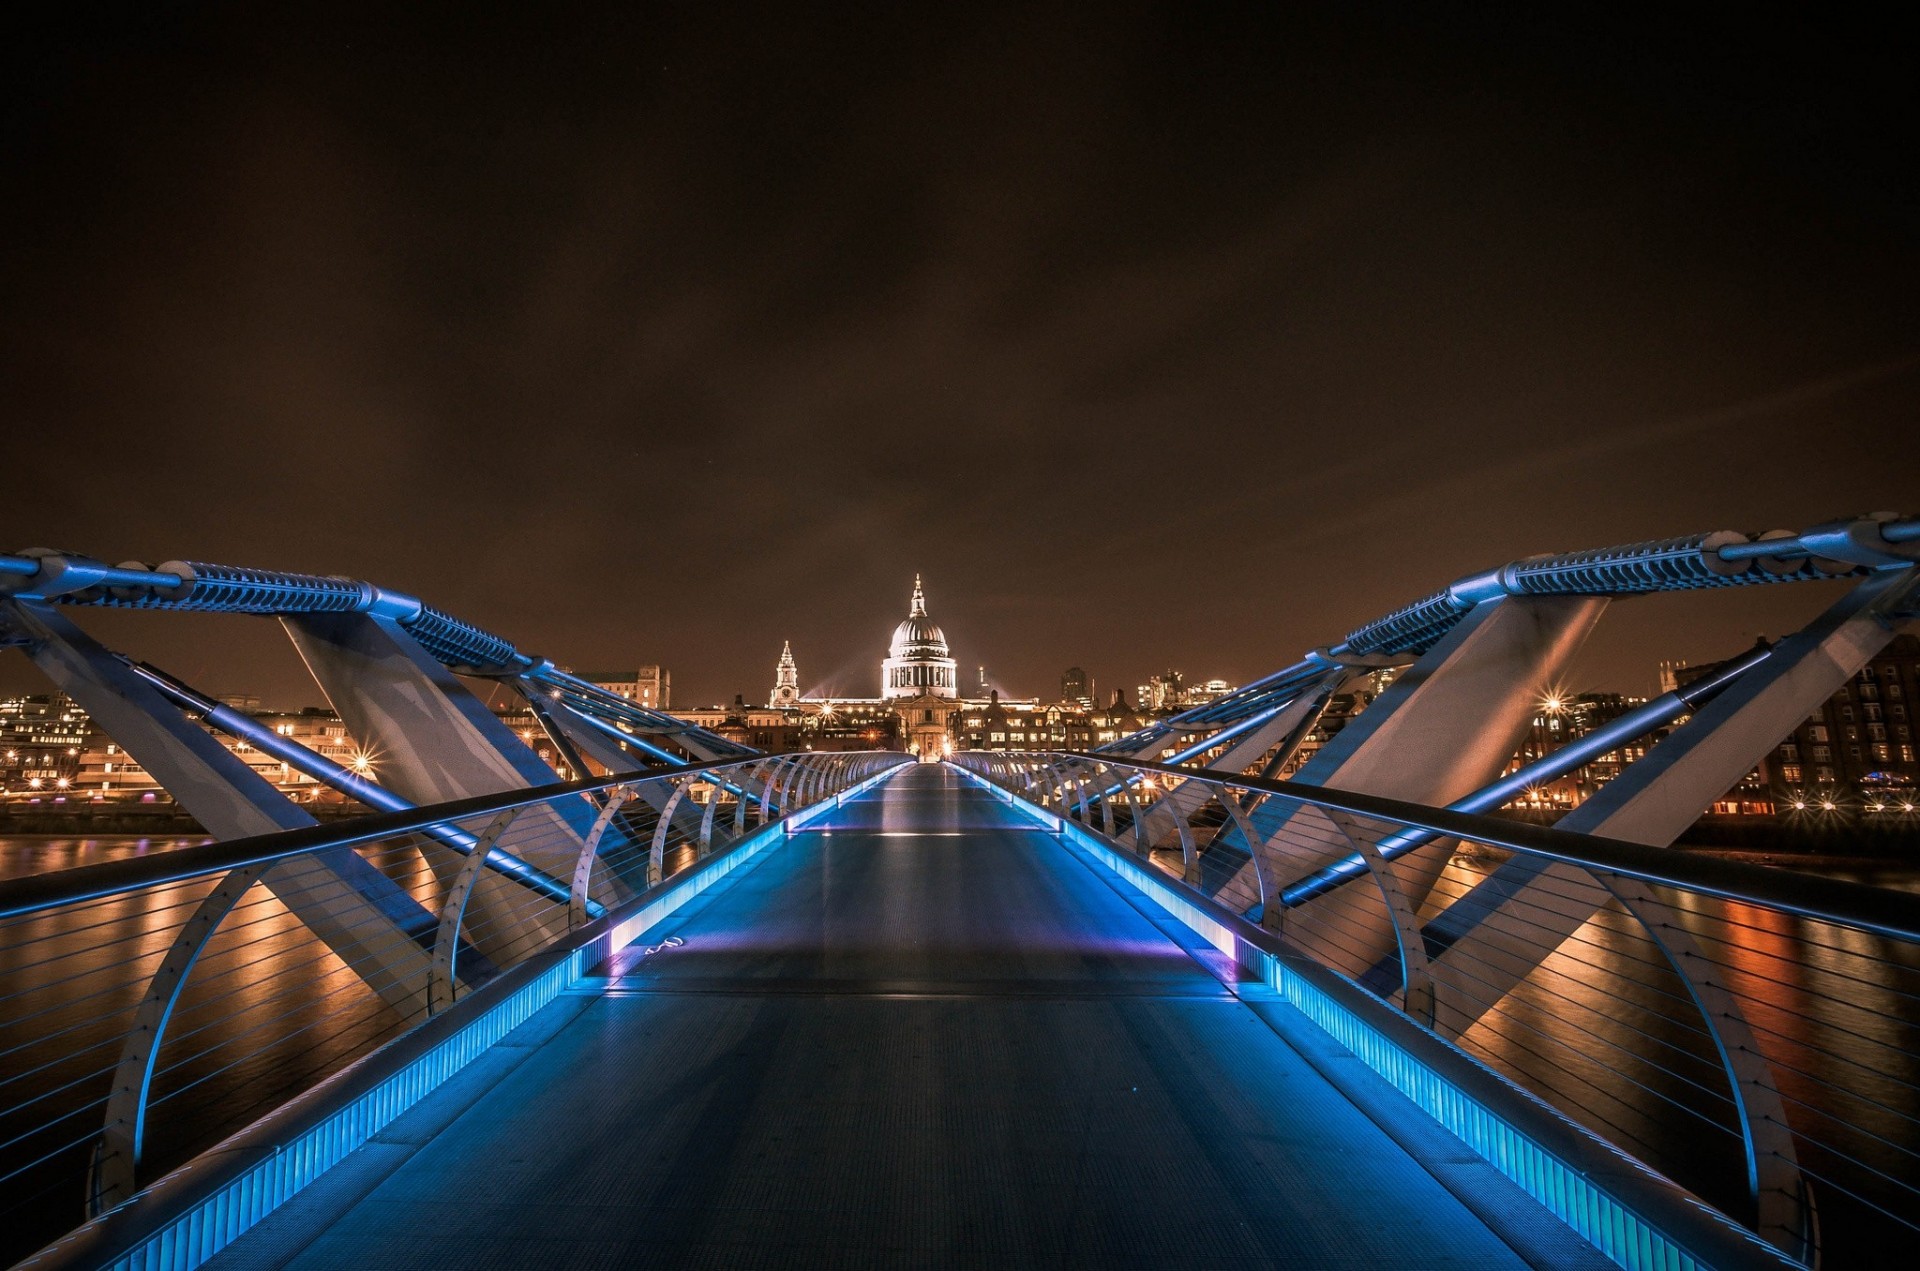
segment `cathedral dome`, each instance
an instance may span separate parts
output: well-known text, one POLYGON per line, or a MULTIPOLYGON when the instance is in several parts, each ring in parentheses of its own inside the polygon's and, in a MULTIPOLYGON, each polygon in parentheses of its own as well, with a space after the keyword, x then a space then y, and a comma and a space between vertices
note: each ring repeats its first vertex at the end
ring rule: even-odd
POLYGON ((920 579, 916 576, 910 615, 897 626, 891 640, 890 653, 893 658, 944 658, 950 654, 942 629, 927 615, 920 579))
POLYGON ((941 628, 928 616, 920 578, 916 575, 909 616, 895 627, 890 646, 890 654, 882 664, 882 698, 925 696, 957 698, 957 668, 941 628))

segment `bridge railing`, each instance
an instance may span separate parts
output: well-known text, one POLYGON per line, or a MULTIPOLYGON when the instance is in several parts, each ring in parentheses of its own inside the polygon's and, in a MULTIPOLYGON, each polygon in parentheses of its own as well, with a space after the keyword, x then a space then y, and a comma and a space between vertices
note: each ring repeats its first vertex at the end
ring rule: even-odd
POLYGON ((1793 1256, 1811 1260, 1824 1243, 1832 1265, 1853 1265, 1862 1251, 1902 1246, 1920 1227, 1920 897, 1823 877, 1310 786, 1076 753, 957 754, 953 761, 1097 835, 1331 969, 1699 1195, 1793 1256))
POLYGON ((8 1262, 123 1200, 152 1178, 466 998, 590 924, 645 906, 663 883, 775 823, 904 761, 897 753, 793 754, 586 780, 252 838, 177 848, 0 881, 0 1232, 0 1261, 8 1262), (511 825, 511 852, 498 846, 511 825))

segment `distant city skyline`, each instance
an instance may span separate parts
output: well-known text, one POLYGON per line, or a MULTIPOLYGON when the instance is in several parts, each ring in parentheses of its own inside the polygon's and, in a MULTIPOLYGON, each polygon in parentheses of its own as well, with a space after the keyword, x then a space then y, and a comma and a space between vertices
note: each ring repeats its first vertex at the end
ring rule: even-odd
MULTIPOLYGON (((1692 600, 1686 631, 1656 621, 1674 597, 1619 599, 1575 663, 1566 691, 1655 695, 1664 662, 1697 664, 1731 656, 1760 638, 1798 628, 1846 586, 1814 583, 1790 588, 1737 590, 1692 600), (1782 616, 1778 625, 1730 631, 1732 644, 1712 646, 1698 629, 1724 626, 1697 621, 1707 607, 1730 609, 1749 617, 1782 616), (1752 601, 1768 596, 1798 604, 1759 606, 1752 601)), ((196 662, 215 668, 200 686, 220 696, 252 696, 274 709, 293 710, 323 702, 297 660, 278 656, 278 633, 255 619, 214 615, 158 616, 110 611, 76 614, 83 624, 135 649, 180 643, 177 629, 185 624, 196 632, 187 650, 167 660, 189 681, 196 662)), ((789 645, 799 666, 801 698, 872 696, 875 663, 887 650, 873 632, 885 630, 886 622, 860 633, 830 632, 822 643, 833 669, 821 674, 805 639, 771 634, 772 653, 763 666, 720 667, 694 658, 683 667, 651 654, 653 648, 681 644, 664 631, 660 640, 636 639, 630 666, 618 657, 574 658, 559 650, 532 650, 574 669, 608 666, 666 674, 674 680, 672 704, 681 709, 763 700, 776 675, 781 644, 789 645)), ((1103 704, 1118 688, 1135 706, 1138 687, 1168 670, 1182 671, 1190 684, 1218 679, 1245 684, 1293 662, 1306 649, 1275 649, 1271 662, 1222 670, 1213 660, 1144 655, 1124 660, 1117 672, 1065 645, 1052 671, 1044 670, 1046 653, 1014 646, 1005 658, 980 655, 981 644, 960 624, 946 621, 964 688, 971 694, 976 668, 985 666, 991 686, 1011 697, 1051 700, 1066 669, 1081 666, 1100 687, 1103 704), (1016 678, 997 669, 1008 661, 1025 668, 1016 678)), ((0 694, 38 693, 47 686, 23 659, 0 659, 0 694)), ((819 616, 804 610, 772 630, 820 630, 819 616)), ((457 614, 518 642, 517 635, 477 614, 457 614)), ((955 595, 942 612, 978 612, 965 595, 955 595)), ((1347 628, 1326 631, 1321 644, 1337 640, 1347 628)), ((1435 580, 1429 592, 1454 580, 1435 580)), ((422 598, 441 604, 430 590, 422 598)), ((1096 633, 1106 625, 1089 621, 1096 633)))

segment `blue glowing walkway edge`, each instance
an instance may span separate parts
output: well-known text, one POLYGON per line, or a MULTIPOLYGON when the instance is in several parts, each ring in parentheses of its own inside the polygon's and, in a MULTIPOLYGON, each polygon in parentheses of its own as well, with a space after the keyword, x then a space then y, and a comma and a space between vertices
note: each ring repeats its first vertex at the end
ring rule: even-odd
POLYGON ((892 767, 754 832, 723 852, 573 934, 570 945, 544 951, 441 1014, 364 1057, 145 1188, 131 1199, 17 1264, 19 1268, 100 1267, 123 1271, 193 1271, 309 1185, 581 979, 591 968, 812 820, 894 775, 892 767))
POLYGON ((1691 1271, 1740 1266, 1799 1268, 1803 1265, 1504 1077, 1330 969, 1276 947, 1272 935, 1219 908, 1071 819, 1061 818, 957 765, 948 766, 1053 833, 1066 836, 1104 867, 1151 898, 1181 923, 1249 971, 1420 1109, 1616 1264, 1634 1271, 1691 1271), (1488 1094, 1513 1101, 1515 1115, 1493 1110, 1488 1094), (1621 1200, 1616 1192, 1631 1193, 1640 1208, 1621 1200), (1659 1213, 1661 1222, 1643 1215, 1642 1209, 1659 1213))

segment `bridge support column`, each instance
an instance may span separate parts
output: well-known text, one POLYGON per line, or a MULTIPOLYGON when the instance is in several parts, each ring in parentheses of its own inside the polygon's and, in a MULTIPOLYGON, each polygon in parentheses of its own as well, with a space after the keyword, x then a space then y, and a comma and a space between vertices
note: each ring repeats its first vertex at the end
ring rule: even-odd
MULTIPOLYGON (((378 613, 323 613, 281 618, 285 630, 352 735, 371 752, 382 783, 417 804, 427 805, 557 782, 557 774, 392 618, 378 613)), ((553 877, 568 877, 597 812, 584 798, 534 808, 515 822, 499 846, 553 877)), ((472 904, 487 935, 483 950, 503 962, 562 933, 567 916, 562 909, 510 918, 523 896, 516 884, 490 874, 480 878, 472 904)), ((450 884, 459 876, 459 861, 427 845, 423 850, 443 883, 450 884)))
MULTIPOLYGON (((1503 771, 1535 717, 1542 690, 1560 678, 1608 604, 1596 597, 1506 597, 1482 602, 1305 765, 1295 779, 1304 783, 1443 806, 1487 784, 1503 771)), ((1344 931, 1342 945, 1310 950, 1349 975, 1359 975, 1397 946, 1390 918, 1363 894, 1342 888, 1309 903, 1329 927, 1344 931)), ((1250 812, 1266 841, 1254 847, 1281 886, 1345 856, 1345 845, 1332 842, 1320 854, 1283 853, 1272 845, 1287 832, 1292 806, 1268 799, 1250 812)), ((1390 864, 1408 903, 1418 909, 1454 846, 1450 840, 1431 844, 1390 864)), ((1277 929, 1281 915, 1269 906, 1262 921, 1277 929)))

